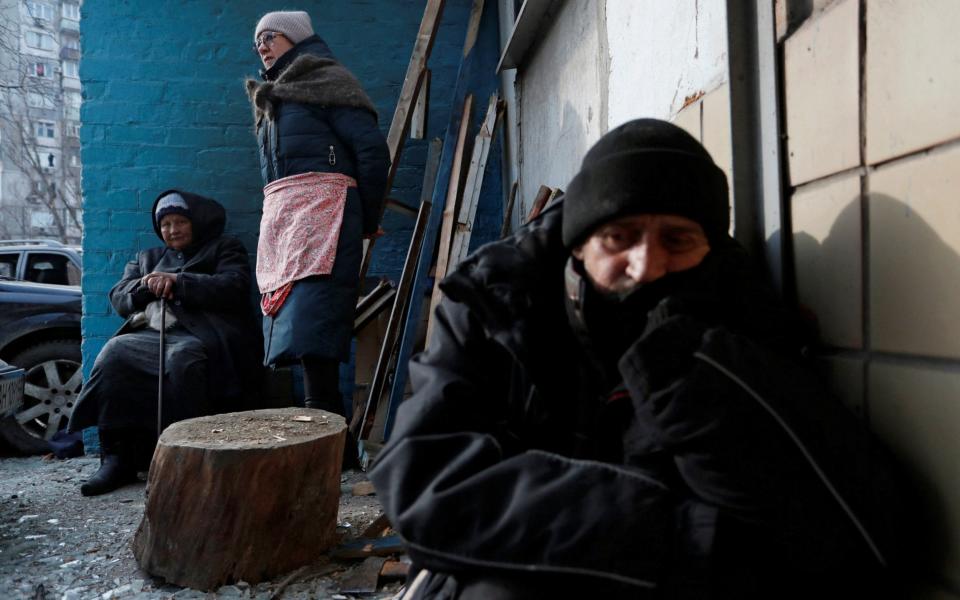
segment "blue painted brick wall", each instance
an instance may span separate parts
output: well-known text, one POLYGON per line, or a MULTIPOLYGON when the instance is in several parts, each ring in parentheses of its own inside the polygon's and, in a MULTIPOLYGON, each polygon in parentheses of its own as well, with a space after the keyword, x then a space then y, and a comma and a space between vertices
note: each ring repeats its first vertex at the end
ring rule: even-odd
MULTIPOLYGON (((251 253, 255 251, 261 203, 261 185, 248 104, 242 86, 243 77, 255 75, 260 64, 251 47, 253 27, 261 14, 281 7, 275 3, 243 0, 228 3, 208 1, 170 2, 87 0, 82 7, 82 57, 80 72, 84 96, 81 137, 85 210, 83 356, 86 375, 100 349, 121 322, 104 299, 107 291, 120 277, 124 264, 140 250, 158 244, 150 224, 149 210, 156 195, 165 188, 180 187, 216 198, 228 209, 228 231, 241 239, 251 253)), ((327 41, 338 58, 359 77, 379 110, 382 130, 387 133, 424 7, 423 0, 330 0, 282 6, 307 10, 313 18, 316 32, 327 41)), ((430 63, 433 73, 428 136, 441 136, 450 111, 450 94, 459 62, 471 0, 448 0, 430 63)), ((378 242, 370 274, 398 277, 413 225, 411 218, 387 211, 384 223, 387 235, 378 242)), ((426 143, 408 140, 394 185, 393 196, 413 204, 418 201, 426 143)))

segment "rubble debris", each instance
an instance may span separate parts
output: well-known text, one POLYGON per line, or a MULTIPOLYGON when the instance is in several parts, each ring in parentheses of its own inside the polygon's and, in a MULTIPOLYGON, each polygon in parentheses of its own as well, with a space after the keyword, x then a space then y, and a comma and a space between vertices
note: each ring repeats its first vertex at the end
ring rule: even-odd
POLYGON ((376 493, 375 489, 372 483, 368 481, 361 481, 361 482, 354 484, 351 489, 351 494, 354 496, 366 496, 375 495, 376 493))

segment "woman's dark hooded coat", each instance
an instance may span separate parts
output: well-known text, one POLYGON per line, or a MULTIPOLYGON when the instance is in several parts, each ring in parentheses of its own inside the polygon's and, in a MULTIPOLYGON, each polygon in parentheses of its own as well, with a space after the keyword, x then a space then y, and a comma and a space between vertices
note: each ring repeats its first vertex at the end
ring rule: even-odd
MULTIPOLYGON (((182 195, 190 209, 194 242, 182 252, 163 246, 140 251, 136 260, 127 263, 122 279, 110 290, 111 304, 125 322, 101 352, 90 378, 84 387, 69 425, 72 431, 95 425, 108 428, 139 426, 152 430, 156 412, 159 331, 144 327, 136 328, 133 317, 157 299, 141 282, 142 277, 154 271, 178 273, 172 300, 167 302, 168 312, 176 321, 176 326, 167 332, 167 383, 164 403, 165 423, 203 414, 241 410, 251 407, 246 397, 259 389, 261 337, 251 302, 251 271, 247 252, 239 240, 223 234, 226 220, 225 209, 215 200, 182 191, 170 190, 161 194, 154 203, 152 215, 160 198, 174 192, 182 195), (136 357, 123 356, 122 348, 139 343, 152 359, 134 365, 136 357), (180 355, 170 351, 174 344, 182 344, 186 355, 192 356, 202 367, 200 372, 189 364, 179 365, 180 355), (202 372, 206 381, 199 389, 192 374, 202 372), (118 338, 125 338, 125 344, 117 345, 118 338)), ((162 239, 158 225, 154 222, 155 233, 162 239)))

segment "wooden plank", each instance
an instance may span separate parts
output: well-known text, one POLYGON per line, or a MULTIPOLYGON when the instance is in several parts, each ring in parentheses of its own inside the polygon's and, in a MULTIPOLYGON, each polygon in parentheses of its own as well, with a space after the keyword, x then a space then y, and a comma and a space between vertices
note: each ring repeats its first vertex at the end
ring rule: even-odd
MULTIPOLYGON (((388 138, 388 146, 390 150, 391 160, 387 181, 385 188, 385 193, 389 193, 392 189, 392 182, 399 164, 399 158, 403 137, 398 141, 396 146, 392 146, 388 138)), ((372 260, 372 253, 375 246, 377 237, 364 238, 363 256, 359 276, 361 281, 365 278, 372 260)), ((378 223, 382 221, 382 218, 387 206, 386 198, 381 204, 380 211, 378 218, 378 223)), ((406 125, 401 133, 405 136, 408 129, 411 113, 406 113, 406 125)), ((422 81, 423 71, 421 72, 413 92, 417 92, 422 81)), ((401 96, 399 102, 409 104, 412 100, 401 96)))
POLYGON ((386 208, 393 210, 397 212, 408 216, 415 217, 417 213, 417 208, 411 206, 401 201, 394 198, 386 198, 386 208))
POLYGON ((370 385, 368 397, 363 412, 355 411, 350 427, 360 440, 368 437, 370 428, 385 387, 391 361, 403 330, 405 309, 408 303, 417 267, 422 253, 423 243, 432 208, 432 197, 439 170, 442 146, 440 139, 435 139, 429 145, 426 168, 421 193, 421 204, 408 250, 387 328, 370 385))
POLYGON ((545 208, 550 206, 555 200, 563 195, 564 191, 560 188, 553 188, 549 197, 544 207, 545 208))
POLYGON ((512 232, 511 231, 512 215, 519 186, 517 181, 513 182, 507 204, 504 211, 504 217, 500 232, 500 239, 505 237, 512 232))
POLYGON ((382 566, 380 572, 380 577, 384 579, 404 579, 408 576, 410 568, 410 563, 397 560, 386 560, 382 566))
POLYGON ((553 189, 545 185, 541 185, 535 198, 531 209, 527 217, 526 222, 529 222, 538 216, 545 206, 553 193, 553 189))
POLYGON ((358 302, 355 314, 353 332, 354 336, 373 320, 383 310, 390 304, 396 293, 393 283, 385 279, 380 282, 376 288, 358 302))
POLYGON ((339 593, 356 595, 365 594, 371 594, 376 592, 381 571, 387 559, 385 557, 371 556, 366 558, 360 566, 349 572, 341 581, 338 587, 339 593))
MULTIPOLYGON (((427 0, 425 8, 399 98, 387 137, 387 143, 390 155, 390 165, 385 193, 391 193, 393 180, 399 165, 404 140, 409 130, 412 114, 412 104, 417 98, 425 77, 426 68, 440 23, 446 0, 427 0)), ((375 239, 370 239, 365 248, 359 276, 361 280, 365 277, 370 265, 375 239)), ((381 207, 378 222, 382 219, 385 203, 381 207)))
POLYGON ((502 70, 517 68, 522 65, 527 53, 541 40, 552 23, 556 12, 561 5, 561 0, 525 0, 516 17, 513 29, 504 47, 502 55, 496 69, 498 73, 502 70))
MULTIPOLYGON (((450 167, 459 129, 460 111, 451 111, 450 120, 446 128, 440 172, 434 191, 434 202, 423 246, 427 251, 421 253, 406 315, 406 322, 396 361, 397 365, 394 375, 387 408, 387 416, 383 431, 384 439, 389 435, 397 408, 403 399, 408 379, 408 363, 414 352, 418 334, 417 327, 423 314, 423 304, 429 292, 429 276, 432 260, 432 253, 442 216, 442 200, 449 184, 450 167)), ((451 103, 452 106, 461 106, 468 93, 480 97, 487 97, 499 87, 499 80, 493 71, 499 54, 499 41, 496 3, 491 1, 474 0, 464 57, 460 65, 451 103)))
POLYGON ((356 307, 357 312, 359 313, 366 310, 388 291, 394 284, 385 278, 381 278, 373 289, 359 300, 356 307))
POLYGON ((371 524, 366 527, 360 536, 367 538, 379 537, 387 530, 391 527, 389 519, 385 513, 381 513, 371 524))
POLYGON ((388 556, 392 554, 398 554, 403 553, 404 549, 400 536, 397 534, 390 535, 376 538, 358 538, 345 542, 333 550, 332 555, 335 558, 365 558, 369 556, 388 556))
POLYGON ((475 140, 471 161, 464 187, 463 199, 454 234, 454 238, 449 258, 448 272, 465 259, 469 249, 469 245, 490 149, 503 113, 504 104, 496 93, 490 97, 486 118, 475 140))
MULTIPOLYGON (((463 158, 469 126, 472 114, 473 96, 468 94, 464 102, 463 110, 453 162, 448 190, 442 218, 432 296, 430 304, 430 312, 431 316, 441 296, 439 285, 446 274, 450 257, 450 251, 458 210, 458 206, 463 190, 462 182, 463 158)), ((427 334, 427 341, 430 337, 432 320, 428 323, 427 334)))
POLYGON ((429 99, 431 79, 431 72, 428 68, 424 75, 424 80, 419 90, 412 118, 410 135, 411 139, 416 139, 420 140, 425 138, 429 114, 429 99))

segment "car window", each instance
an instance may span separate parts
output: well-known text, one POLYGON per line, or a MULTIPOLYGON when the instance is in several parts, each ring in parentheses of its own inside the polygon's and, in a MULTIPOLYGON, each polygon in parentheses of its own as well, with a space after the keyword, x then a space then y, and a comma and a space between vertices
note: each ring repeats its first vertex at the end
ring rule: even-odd
POLYGON ((68 260, 66 264, 67 279, 69 285, 75 285, 79 286, 81 283, 81 271, 79 267, 74 263, 72 261, 68 260))
POLYGON ((65 255, 37 252, 30 252, 28 257, 25 276, 26 280, 40 283, 66 285, 71 285, 68 270, 69 259, 65 255))
POLYGON ((0 277, 5 277, 15 279, 17 274, 17 264, 19 256, 19 253, 2 253, 0 256, 0 277))

